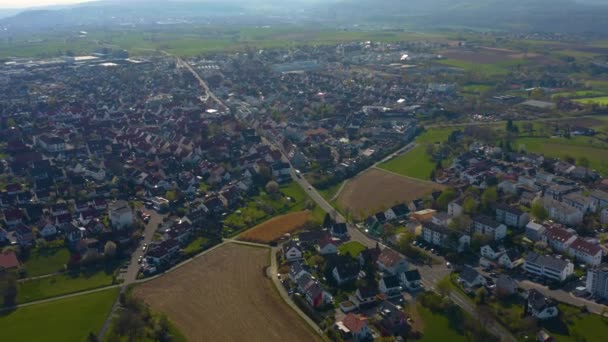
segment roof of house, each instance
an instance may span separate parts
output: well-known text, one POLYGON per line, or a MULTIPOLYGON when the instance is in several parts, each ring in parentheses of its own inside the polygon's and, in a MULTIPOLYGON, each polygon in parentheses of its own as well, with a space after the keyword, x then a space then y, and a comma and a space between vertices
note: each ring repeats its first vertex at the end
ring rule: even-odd
POLYGON ((516 207, 511 206, 503 203, 497 203, 496 205, 496 209, 498 210, 502 210, 509 213, 519 216, 520 216, 525 213, 520 209, 516 207))
POLYGON ((283 252, 285 253, 294 248, 298 250, 299 251, 301 250, 295 241, 291 240, 290 239, 283 247, 283 252))
POLYGON ((392 275, 390 276, 385 276, 382 280, 387 288, 394 288, 399 287, 400 283, 398 277, 396 276, 392 275))
POLYGON ((549 298, 545 296, 537 290, 533 289, 528 292, 528 296, 527 301, 529 306, 535 311, 540 312, 550 307, 556 306, 556 302, 549 298))
POLYGON ((352 332, 355 333, 359 333, 363 328, 367 326, 367 318, 363 316, 357 314, 349 313, 344 318, 342 322, 344 326, 352 332))
POLYGON ((576 235, 565 229, 557 227, 550 226, 545 229, 544 234, 549 240, 553 240, 561 242, 564 242, 569 240, 576 235))
POLYGON ((597 254, 602 252, 602 248, 598 245, 587 241, 579 237, 570 245, 570 248, 589 255, 597 255, 597 254))
POLYGON ((334 223, 332 226, 332 232, 335 234, 346 234, 347 232, 347 225, 344 223, 334 223))
POLYGON ((387 248, 383 250, 382 251, 378 257, 377 261, 387 267, 392 267, 396 265, 401 261, 404 259, 400 254, 395 251, 387 248))
POLYGON ((16 255, 14 251, 9 251, 1 253, 0 254, 0 268, 8 269, 19 268, 20 265, 16 255))
POLYGON ((465 266, 461 272, 459 276, 459 278, 467 282, 468 283, 473 283, 480 275, 480 273, 476 270, 471 267, 467 266, 465 266))
POLYGON ((374 297, 378 295, 378 289, 375 287, 373 286, 361 287, 362 286, 358 287, 358 291, 362 299, 363 298, 369 298, 374 297))
POLYGON ((448 228, 443 226, 441 226, 431 222, 424 222, 422 225, 423 228, 426 229, 436 232, 441 233, 446 233, 448 232, 448 228))
POLYGON ((493 227, 491 228, 496 228, 500 226, 502 224, 493 219, 488 216, 482 215, 478 215, 473 218, 473 221, 476 222, 480 223, 486 226, 493 227))
POLYGON ((562 270, 568 266, 568 262, 564 260, 555 258, 550 256, 540 255, 534 252, 532 252, 527 255, 525 259, 526 263, 531 263, 542 266, 552 269, 557 270, 562 270))
POLYGON ((404 204, 400 204, 396 205, 391 208, 396 216, 400 217, 409 213, 409 208, 404 204))
POLYGON ((418 270, 416 268, 415 270, 411 270, 406 272, 404 272, 404 275, 408 282, 409 281, 417 281, 421 280, 421 276, 418 270))

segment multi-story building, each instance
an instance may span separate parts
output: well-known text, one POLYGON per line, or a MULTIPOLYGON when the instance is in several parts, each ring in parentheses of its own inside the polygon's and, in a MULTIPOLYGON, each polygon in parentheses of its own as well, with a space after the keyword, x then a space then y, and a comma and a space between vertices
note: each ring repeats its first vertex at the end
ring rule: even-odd
POLYGON ((444 247, 453 248, 460 252, 464 250, 470 243, 471 239, 469 235, 457 231, 451 230, 447 227, 441 226, 431 222, 424 222, 422 226, 422 236, 425 241, 431 244, 444 247))
POLYGON ((473 227, 475 233, 484 235, 489 237, 495 240, 501 240, 505 238, 507 234, 507 228, 505 224, 502 224, 487 216, 480 215, 473 218, 473 227))
POLYGON ((602 248, 598 245, 588 241, 584 240, 579 237, 570 245, 569 250, 569 254, 576 258, 576 260, 581 261, 589 265, 596 266, 600 264, 603 256, 603 252, 602 248))
POLYGON ((570 262, 549 256, 540 255, 532 251, 525 259, 524 270, 529 273, 555 280, 563 281, 574 273, 574 265, 570 262))
POLYGON ((594 295, 598 296, 602 298, 608 298, 608 264, 603 264, 596 267, 588 269, 587 273, 586 290, 590 293, 594 295))
POLYGON ((545 242, 555 251, 559 253, 563 253, 567 251, 572 243, 577 239, 577 235, 570 231, 556 226, 550 226, 545 228, 542 239, 545 242))
POLYGON ((496 221, 503 223, 508 226, 517 228, 521 228, 525 227, 530 220, 528 214, 518 208, 503 204, 500 203, 496 205, 496 221))

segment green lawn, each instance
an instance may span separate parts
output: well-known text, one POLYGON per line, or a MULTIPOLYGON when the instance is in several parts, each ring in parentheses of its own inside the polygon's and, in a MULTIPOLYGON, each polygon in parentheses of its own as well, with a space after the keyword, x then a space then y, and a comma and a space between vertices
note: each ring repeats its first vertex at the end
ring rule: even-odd
POLYGON ((437 129, 433 128, 426 131, 416 138, 417 145, 413 149, 406 153, 378 166, 383 169, 403 175, 424 180, 429 180, 431 172, 435 167, 436 163, 427 155, 425 144, 441 143, 446 141, 449 135, 455 129, 451 128, 441 128, 437 129))
POLYGON ((417 309, 424 322, 424 332, 422 338, 418 341, 423 342, 430 342, 445 341, 454 342, 467 341, 465 336, 452 329, 451 329, 448 317, 439 314, 435 314, 420 304, 417 309))
POLYGON ((561 320, 551 320, 543 325, 557 341, 562 342, 593 341, 605 341, 608 334, 608 319, 599 316, 594 314, 582 314, 579 309, 561 304, 559 306, 561 320), (570 321, 569 324, 565 322, 570 321))
POLYGON ((327 200, 329 201, 330 200, 334 197, 337 192, 341 187, 344 182, 344 181, 323 190, 319 190, 318 192, 327 200))
POLYGON ((486 92, 492 89, 494 87, 490 85, 480 84, 470 84, 472 85, 467 85, 462 87, 461 90, 462 92, 467 93, 478 94, 478 95, 486 92))
POLYGON ((360 243, 356 241, 352 241, 341 245, 338 249, 340 254, 343 255, 348 254, 353 257, 357 257, 362 251, 366 249, 366 247, 360 243))
POLYGON ((598 90, 576 90, 578 91, 563 92, 553 93, 552 98, 562 97, 571 98, 586 98, 599 97, 604 96, 608 94, 606 91, 598 90))
POLYGON ((590 104, 597 103, 597 104, 605 106, 608 105, 608 96, 605 96, 601 97, 596 97, 584 98, 573 100, 576 102, 584 104, 590 104))
POLYGON ((292 182, 287 185, 280 188, 280 194, 269 195, 263 192, 249 200, 244 206, 227 216, 224 222, 224 234, 227 236, 232 236, 246 229, 254 226, 266 220, 278 215, 299 211, 306 209, 306 205, 309 198, 302 188, 296 182, 292 182), (291 200, 287 200, 288 196, 291 200))
POLYGON ((521 138, 517 140, 514 146, 516 148, 524 147, 527 152, 540 153, 552 157, 562 158, 569 156, 576 158, 583 156, 589 159, 591 168, 596 170, 604 175, 608 175, 608 148, 593 141, 586 137, 577 137, 569 139, 561 138, 531 137, 533 138, 521 138))
POLYGON ((183 250, 184 255, 185 254, 194 254, 199 252, 202 250, 202 246, 206 244, 207 243, 209 239, 208 239, 204 237, 199 237, 189 243, 183 250))
POLYGON ((28 277, 32 277, 54 273, 63 270, 64 265, 69 261, 70 254, 67 248, 61 248, 59 249, 49 249, 43 250, 35 249, 30 252, 30 256, 24 264, 28 277))
POLYGON ((109 312, 118 293, 119 289, 112 289, 91 294, 20 308, 15 311, 0 314, 0 327, 2 341, 13 341, 44 342, 48 341, 77 342, 85 341, 90 332, 98 333, 102 326, 109 312))
POLYGON ((19 283, 17 299, 17 303, 24 303, 81 291, 107 286, 112 284, 113 274, 106 274, 103 270, 89 275, 82 274, 76 277, 68 274, 58 275, 39 279, 31 280, 19 283))
POLYGON ((508 74, 510 70, 518 65, 523 65, 529 62, 525 60, 518 60, 506 61, 488 64, 476 63, 460 60, 450 59, 445 60, 441 60, 439 63, 444 65, 462 69, 468 72, 472 72, 481 74, 487 76, 497 76, 504 75, 508 74))

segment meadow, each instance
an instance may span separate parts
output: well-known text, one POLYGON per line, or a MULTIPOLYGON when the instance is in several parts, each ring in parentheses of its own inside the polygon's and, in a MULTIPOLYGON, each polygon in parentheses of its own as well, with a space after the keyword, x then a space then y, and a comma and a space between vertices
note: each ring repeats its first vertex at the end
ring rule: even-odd
POLYGON ((17 341, 40 342, 53 341, 76 342, 86 341, 87 337, 91 332, 98 333, 102 326, 118 294, 119 289, 112 289, 79 296, 43 303, 16 309, 8 312, 0 313, 0 329, 3 341, 17 341))

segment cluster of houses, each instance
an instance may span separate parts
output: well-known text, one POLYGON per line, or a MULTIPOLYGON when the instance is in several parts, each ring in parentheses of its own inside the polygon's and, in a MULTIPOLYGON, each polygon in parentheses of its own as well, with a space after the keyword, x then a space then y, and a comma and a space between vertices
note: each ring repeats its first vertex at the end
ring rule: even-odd
POLYGON ((402 308, 398 306, 403 300, 404 291, 416 292, 422 290, 420 273, 415 269, 410 269, 409 264, 403 256, 391 249, 382 249, 378 246, 362 250, 356 257, 347 254, 341 255, 338 248, 345 240, 337 237, 344 228, 341 224, 335 224, 328 230, 301 232, 298 237, 285 243, 282 247, 283 258, 289 265, 288 275, 292 289, 303 297, 311 308, 320 310, 334 302, 334 295, 339 291, 349 291, 348 300, 339 303, 339 308, 347 315, 335 324, 334 329, 345 337, 354 337, 357 341, 371 336, 372 329, 369 323, 368 315, 377 315, 379 319, 375 329, 386 335, 399 335, 408 332, 408 326, 402 308), (306 252, 323 256, 326 273, 319 273, 318 265, 307 265, 304 256, 306 252), (365 283, 358 286, 354 285, 357 280, 367 279, 365 283), (378 281, 368 279, 374 279, 379 276, 378 281))

